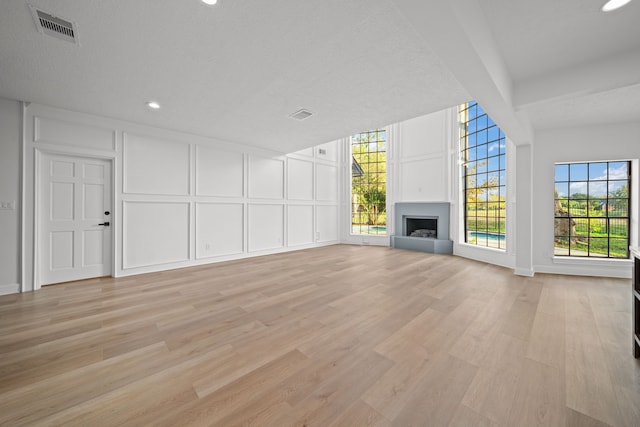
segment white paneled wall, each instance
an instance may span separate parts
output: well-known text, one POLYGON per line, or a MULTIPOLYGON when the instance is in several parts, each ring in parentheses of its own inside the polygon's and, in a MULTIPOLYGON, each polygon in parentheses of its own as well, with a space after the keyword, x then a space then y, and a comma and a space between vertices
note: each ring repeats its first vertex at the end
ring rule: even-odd
POLYGON ((248 248, 249 252, 255 252, 282 248, 284 244, 284 204, 248 204, 248 237, 249 235, 248 248))
POLYGON ((288 181, 288 200, 294 200, 309 201, 313 200, 313 168, 314 164, 312 160, 301 160, 292 158, 288 158, 288 181))
MULTIPOLYGON (((330 244, 338 243, 338 143, 332 142, 287 155, 176 132, 32 104, 25 110, 26 190, 36 192, 34 163, 39 151, 110 159, 114 159, 114 210, 111 215, 114 256, 113 275, 122 276, 330 244)), ((38 242, 32 233, 25 250, 36 254, 24 261, 31 266, 38 262, 38 242)), ((25 291, 39 287, 36 275, 25 277, 25 291)), ((36 219, 36 206, 32 203, 24 209, 27 221, 36 219)))
POLYGON ((335 201, 338 197, 338 191, 337 166, 320 164, 317 167, 317 200, 322 201, 335 201))
POLYGON ((451 139, 449 111, 445 110, 399 123, 399 139, 396 144, 397 166, 398 193, 395 201, 448 201, 448 165, 449 161, 448 150, 451 139))
POLYGON ((196 146, 196 196, 230 197, 235 198, 242 197, 244 193, 244 157, 242 153, 236 152, 231 152, 204 146, 196 146))
POLYGON ((401 191, 400 196, 402 200, 411 201, 421 201, 425 200, 436 201, 442 201, 447 200, 446 163, 445 164, 446 156, 440 156, 432 158, 426 158, 414 161, 403 159, 400 169, 400 187, 401 191))
POLYGON ((268 158, 251 155, 249 158, 249 171, 248 194, 249 198, 266 199, 283 199, 285 190, 284 187, 284 160, 280 159, 268 158))
POLYGON ((183 261, 187 261, 189 257, 190 238, 189 229, 189 202, 124 201, 123 206, 122 222, 123 226, 123 269, 152 266, 183 261))
POLYGON ((123 177, 124 193, 159 195, 189 195, 190 164, 189 145, 182 143, 135 135, 124 134, 123 163, 125 172, 123 177))
POLYGON ((234 255, 241 254, 244 250, 244 208, 242 203, 196 203, 196 257, 200 259, 226 255, 234 255))
POLYGON ((63 146, 70 146, 84 149, 105 150, 115 150, 116 138, 116 134, 115 130, 66 120, 66 118, 50 117, 39 116, 34 118, 33 123, 34 127, 33 142, 41 144, 51 144, 63 146))
POLYGON ((338 206, 324 205, 318 205, 316 209, 317 211, 318 234, 317 239, 320 242, 330 242, 336 240, 338 237, 338 206))
POLYGON ((316 146, 316 172, 315 176, 316 184, 316 208, 315 212, 316 224, 316 242, 327 243, 338 240, 340 237, 339 233, 341 221, 338 213, 340 196, 338 184, 340 182, 339 178, 340 168, 338 165, 339 155, 341 147, 339 141, 335 141, 316 146))
POLYGON ((313 217, 313 205, 289 205, 287 213, 288 223, 287 231, 288 235, 288 242, 289 246, 293 246, 308 245, 314 242, 313 217))

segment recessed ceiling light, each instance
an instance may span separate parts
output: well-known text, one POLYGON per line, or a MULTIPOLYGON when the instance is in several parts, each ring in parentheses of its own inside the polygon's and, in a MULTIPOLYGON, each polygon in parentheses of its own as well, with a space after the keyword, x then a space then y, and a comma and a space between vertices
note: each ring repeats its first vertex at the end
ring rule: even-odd
POLYGON ((615 10, 624 6, 630 2, 632 0, 609 0, 602 8, 603 13, 604 12, 609 12, 615 10))
POLYGON ((217 0, 200 0, 204 3, 208 5, 215 5, 217 2, 217 0))
POLYGON ((160 104, 158 102, 154 101, 150 101, 146 103, 147 106, 152 109, 158 109, 160 108, 160 104))

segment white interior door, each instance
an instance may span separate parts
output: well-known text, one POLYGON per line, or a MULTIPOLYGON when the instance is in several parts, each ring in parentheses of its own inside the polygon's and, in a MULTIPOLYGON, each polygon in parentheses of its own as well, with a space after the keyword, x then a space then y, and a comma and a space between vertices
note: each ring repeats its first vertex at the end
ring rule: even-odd
POLYGON ((111 275, 111 162, 107 160, 47 154, 43 154, 40 164, 39 207, 38 211, 39 221, 39 259, 40 285, 111 275))

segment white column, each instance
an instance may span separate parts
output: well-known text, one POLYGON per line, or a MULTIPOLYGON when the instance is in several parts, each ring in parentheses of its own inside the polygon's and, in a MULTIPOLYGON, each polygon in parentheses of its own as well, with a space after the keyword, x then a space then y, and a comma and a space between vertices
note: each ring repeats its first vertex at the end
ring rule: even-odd
POLYGON ((533 149, 532 145, 528 144, 526 145, 516 145, 516 186, 515 221, 516 240, 515 241, 515 274, 525 276, 534 276, 532 260, 532 240, 533 236, 532 221, 532 195, 533 183, 532 179, 533 149))

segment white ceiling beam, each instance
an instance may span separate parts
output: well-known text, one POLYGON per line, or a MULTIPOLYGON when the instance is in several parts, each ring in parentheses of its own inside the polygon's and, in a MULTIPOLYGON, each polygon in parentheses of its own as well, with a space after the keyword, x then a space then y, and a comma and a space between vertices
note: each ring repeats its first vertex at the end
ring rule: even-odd
POLYGON ((620 52, 583 64, 562 70, 558 70, 548 74, 533 77, 514 84, 514 105, 517 110, 522 110, 527 107, 550 101, 557 101, 575 97, 607 92, 615 89, 633 86, 640 83, 640 48, 630 51, 620 52))
POLYGON ((452 0, 437 2, 418 0, 393 0, 399 10, 433 51, 437 54, 462 85, 483 107, 511 140, 518 145, 531 143, 533 139, 533 132, 530 124, 525 115, 515 113, 512 102, 512 80, 503 61, 481 8, 476 0, 452 0))

